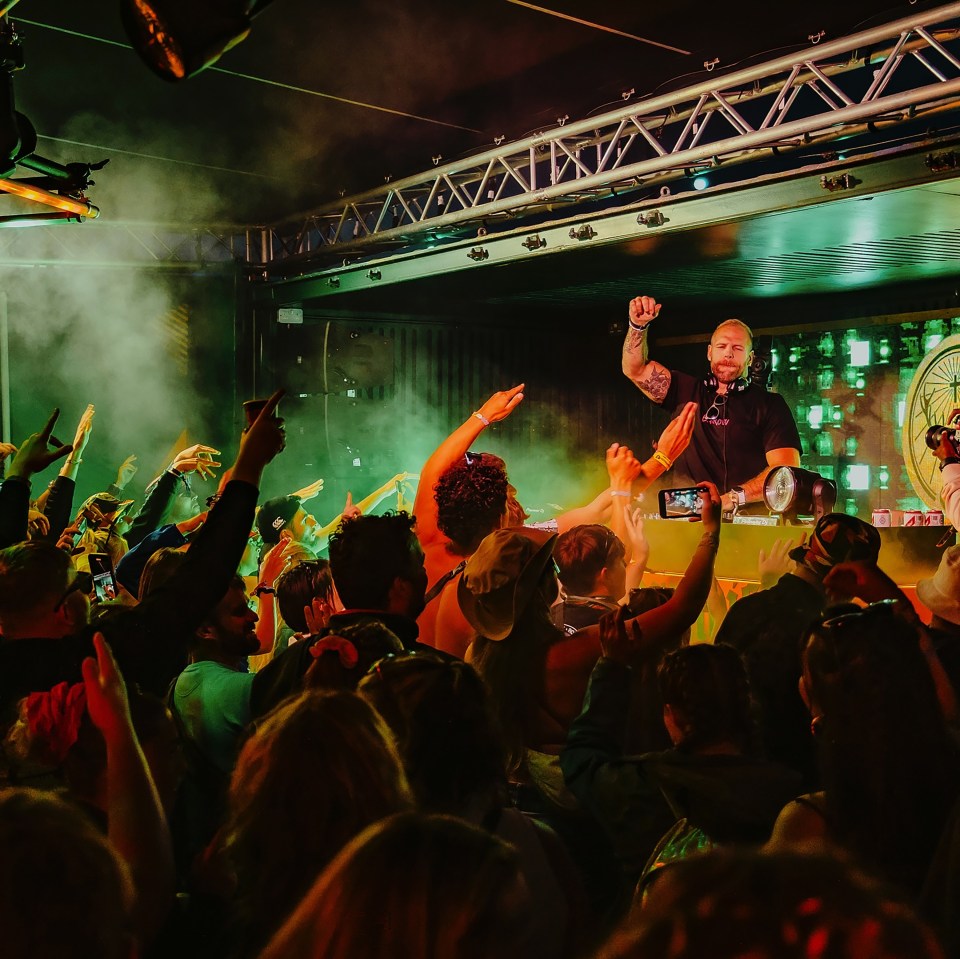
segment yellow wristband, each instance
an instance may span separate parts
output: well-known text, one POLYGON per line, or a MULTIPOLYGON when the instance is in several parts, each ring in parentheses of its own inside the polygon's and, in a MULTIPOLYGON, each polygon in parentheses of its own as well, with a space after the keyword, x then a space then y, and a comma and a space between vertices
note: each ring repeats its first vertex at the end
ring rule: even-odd
POLYGON ((659 450, 656 450, 651 458, 656 462, 663 466, 665 470, 669 470, 673 466, 673 461, 659 450))

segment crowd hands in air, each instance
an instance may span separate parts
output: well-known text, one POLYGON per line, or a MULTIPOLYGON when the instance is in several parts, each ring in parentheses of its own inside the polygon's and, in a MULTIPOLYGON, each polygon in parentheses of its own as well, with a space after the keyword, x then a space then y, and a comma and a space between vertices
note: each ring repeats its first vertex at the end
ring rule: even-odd
POLYGON ((121 464, 112 487, 76 502, 96 415, 88 406, 69 445, 52 440, 57 411, 38 432, 0 451, 8 462, 0 496, 0 718, 4 785, 0 792, 0 901, 5 956, 405 959, 826 957, 918 959, 960 954, 956 875, 960 838, 957 682, 960 677, 960 572, 947 562, 917 593, 934 615, 928 627, 877 563, 879 540, 851 518, 829 514, 799 542, 779 541, 758 559, 759 590, 729 606, 713 572, 722 537, 720 491, 702 482, 702 533, 675 588, 658 586, 639 497, 689 444, 698 410, 688 403, 644 456, 615 441, 606 452, 608 483, 592 500, 545 523, 531 524, 503 459, 484 450, 484 432, 518 411, 523 384, 493 394, 440 444, 422 467, 411 510, 402 491, 418 477, 400 473, 359 503, 348 500, 324 526, 304 507, 323 493, 323 480, 257 505, 262 473, 285 446, 276 393, 240 439, 236 460, 226 469, 217 448, 192 444, 150 483, 140 505, 123 498, 139 468, 135 454, 121 464), (713 641, 689 643, 704 608, 717 631, 713 641), (99 595, 93 583, 104 555, 117 575, 99 595), (219 484, 203 505, 193 488, 199 480, 219 484), (39 475, 57 467, 55 479, 36 497, 39 475), (394 494, 398 509, 370 512, 394 494))

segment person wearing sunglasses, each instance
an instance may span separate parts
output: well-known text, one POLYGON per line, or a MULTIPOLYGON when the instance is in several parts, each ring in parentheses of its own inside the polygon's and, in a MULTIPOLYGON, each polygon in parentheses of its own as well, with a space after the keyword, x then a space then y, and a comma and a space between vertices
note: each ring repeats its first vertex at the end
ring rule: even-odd
POLYGON ((652 401, 677 415, 686 402, 696 402, 700 411, 689 447, 676 459, 676 486, 693 485, 707 478, 721 490, 724 514, 762 500, 764 478, 772 466, 800 466, 801 442, 793 414, 783 398, 752 380, 750 370, 754 360, 753 335, 749 327, 738 319, 726 319, 714 329, 707 350, 709 369, 704 377, 669 369, 648 356, 648 328, 659 315, 662 307, 652 296, 638 296, 629 303, 629 326, 622 353, 622 372, 652 401))

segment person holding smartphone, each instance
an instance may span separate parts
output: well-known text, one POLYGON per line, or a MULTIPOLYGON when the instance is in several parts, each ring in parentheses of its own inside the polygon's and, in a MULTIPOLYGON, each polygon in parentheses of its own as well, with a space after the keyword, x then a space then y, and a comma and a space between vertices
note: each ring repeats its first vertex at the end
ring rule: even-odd
POLYGON ((691 442, 674 464, 676 486, 693 486, 707 478, 722 491, 722 506, 724 514, 762 500, 764 479, 772 466, 800 466, 801 442, 792 413, 783 398, 750 379, 750 368, 754 357, 752 331, 738 319, 723 320, 714 330, 707 351, 709 370, 705 377, 668 369, 648 356, 648 329, 662 308, 653 296, 638 296, 629 303, 629 327, 622 351, 622 372, 652 401, 677 414, 687 402, 696 402, 699 410, 691 442))

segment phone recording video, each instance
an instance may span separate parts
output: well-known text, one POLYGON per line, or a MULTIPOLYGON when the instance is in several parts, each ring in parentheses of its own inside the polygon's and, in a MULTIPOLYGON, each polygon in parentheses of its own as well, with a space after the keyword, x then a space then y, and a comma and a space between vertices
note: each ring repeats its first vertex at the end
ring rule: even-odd
POLYGON ((699 487, 663 489, 659 491, 659 514, 662 519, 685 519, 699 521, 701 517, 703 502, 700 494, 707 491, 707 487, 699 487))
POLYGON ((88 556, 90 572, 92 576, 95 599, 100 602, 116 599, 118 594, 118 588, 114 569, 109 554, 103 553, 92 553, 88 556))

